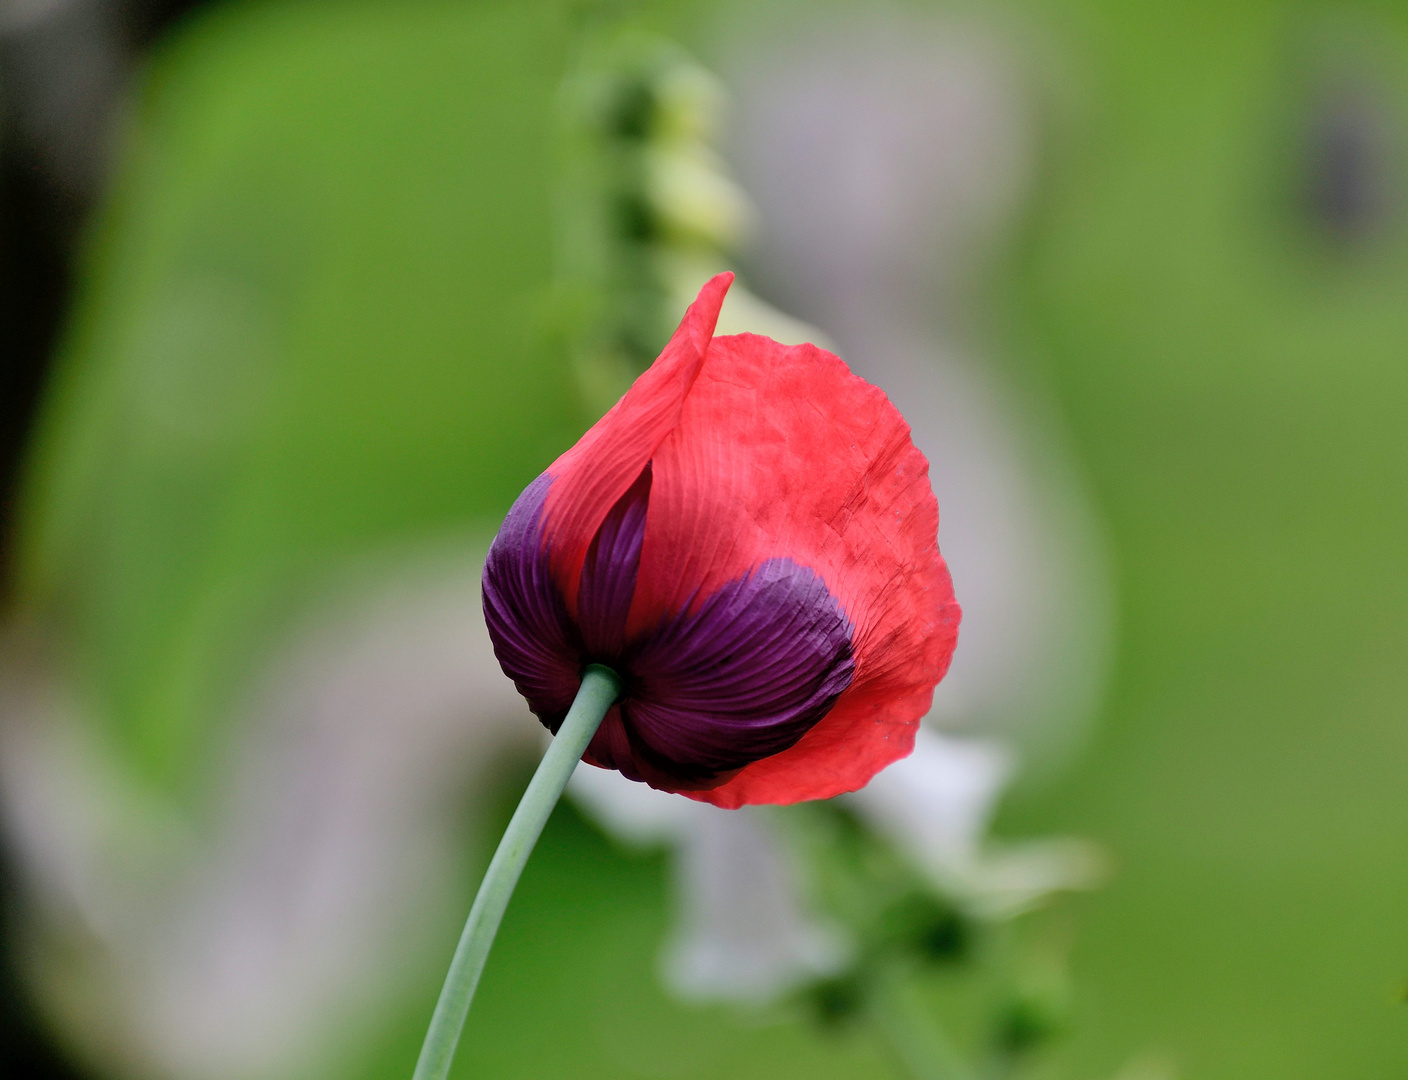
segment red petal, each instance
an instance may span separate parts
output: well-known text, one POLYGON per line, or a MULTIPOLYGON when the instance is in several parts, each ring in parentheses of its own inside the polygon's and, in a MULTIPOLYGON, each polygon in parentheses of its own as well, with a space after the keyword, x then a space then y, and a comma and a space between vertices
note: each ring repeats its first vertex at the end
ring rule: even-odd
POLYGON ((619 402, 546 471, 554 477, 544 507, 545 534, 551 539, 554 572, 570 612, 575 616, 580 574, 590 542, 610 509, 640 474, 666 436, 678 424, 682 407, 708 350, 723 299, 735 275, 724 272, 707 281, 658 359, 640 376, 619 402))
POLYGON ((721 585, 771 557, 786 557, 817 570, 852 622, 857 676, 832 711, 793 748, 744 768, 724 786, 690 795, 722 806, 821 798, 863 786, 878 769, 911 751, 915 729, 953 652, 959 616, 946 566, 937 547, 938 510, 928 479, 928 463, 912 443, 908 426, 883 392, 853 374, 839 358, 812 345, 787 347, 755 334, 715 338, 674 426, 654 453, 652 493, 628 634, 648 628, 663 614, 695 606, 721 585))
POLYGON ((823 799, 864 787, 882 768, 911 753, 921 717, 931 708, 933 685, 913 687, 908 693, 896 694, 893 690, 847 691, 826 716, 791 749, 749 765, 728 782, 706 791, 683 791, 679 794, 729 809, 752 804, 788 804, 815 799, 823 799))

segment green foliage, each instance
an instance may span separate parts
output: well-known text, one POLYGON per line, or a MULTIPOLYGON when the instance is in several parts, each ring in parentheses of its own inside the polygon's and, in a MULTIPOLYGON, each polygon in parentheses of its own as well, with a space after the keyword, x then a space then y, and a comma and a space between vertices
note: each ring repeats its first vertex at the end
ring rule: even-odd
MULTIPOLYGON (((1395 1075, 1408 1053, 1406 1018, 1382 999, 1406 967, 1408 854, 1401 827, 1408 760, 1408 583, 1402 548, 1408 525, 1408 378, 1402 171, 1381 229, 1330 239, 1301 201, 1306 61, 1339 10, 1327 4, 1057 1, 1003 6, 1029 15, 1053 68, 1073 73, 1020 257, 1007 265, 995 332, 1057 388, 1107 515, 1121 574, 1123 626, 1116 686, 1088 759, 1057 786, 1005 812, 1005 831, 1094 835, 1115 850, 1121 868, 1111 888, 1083 905, 1071 1004, 1020 998, 986 1036, 1019 1050, 1072 1023, 1060 1050, 1073 1076, 1109 1076, 1146 1046, 1203 1080, 1395 1075)), ((553 133, 569 18, 549 2, 386 3, 231 5, 188 26, 151 68, 116 195, 102 223, 34 456, 23 542, 21 602, 60 625, 107 739, 154 789, 198 807, 229 690, 255 665, 302 584, 356 553, 493 524, 521 485, 585 426, 562 351, 542 328, 554 276, 553 133), (193 348, 209 359, 191 372, 173 369, 193 348)), ((507 921, 459 1076, 880 1078, 889 1068, 872 1048, 847 1037, 819 1039, 802 1022, 763 1027, 669 1003, 651 972, 664 917, 660 864, 618 856, 565 810, 552 824, 507 921)), ((1371 58, 1348 64, 1379 89, 1401 144, 1407 26, 1401 5, 1368 3, 1357 13, 1371 58)), ((407 1076, 436 987, 428 984, 356 1075, 407 1076)), ((817 990, 842 1015, 858 993, 853 982, 817 990)), ((920 983, 925 1000, 947 1000, 939 971, 920 983)))
POLYGON ((828 1034, 867 1032, 889 1047, 901 1070, 916 1077, 1008 1076, 1025 1067, 1067 1029, 1071 1013, 1064 969, 1044 943, 1041 915, 995 919, 971 911, 925 877, 891 845, 862 823, 841 800, 790 807, 776 812, 801 859, 818 909, 831 917, 852 946, 843 968, 798 990, 793 1004, 828 1034))
POLYGON ((95 254, 34 453, 20 571, 21 603, 59 621, 76 650, 77 669, 111 743, 153 787, 176 798, 197 798, 231 696, 266 653, 279 621, 345 561, 438 537, 491 532, 516 493, 581 431, 588 419, 543 324, 552 266, 551 196, 553 107, 566 21, 555 5, 309 4, 230 6, 198 20, 167 47, 150 72, 117 196, 98 228, 95 254))

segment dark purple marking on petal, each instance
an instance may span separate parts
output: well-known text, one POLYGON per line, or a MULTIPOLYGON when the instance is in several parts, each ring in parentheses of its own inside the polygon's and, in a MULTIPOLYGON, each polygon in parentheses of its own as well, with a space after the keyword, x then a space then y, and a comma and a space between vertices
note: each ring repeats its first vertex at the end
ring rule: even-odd
POLYGON ((634 752, 622 722, 619 704, 609 710, 601 725, 591 741, 585 756, 592 762, 601 767, 618 770, 629 779, 639 781, 643 779, 637 766, 634 752))
POLYGON ((625 628, 635 589, 644 534, 652 474, 648 464, 635 482, 610 510, 589 548, 583 568, 578 596, 578 624, 587 653, 597 658, 618 657, 625 647, 625 628))
POLYGON ((772 559, 715 592, 693 613, 668 617, 635 642, 625 642, 625 626, 636 584, 651 483, 649 466, 610 511, 589 548, 580 583, 578 620, 571 619, 550 570, 551 536, 543 536, 542 509, 552 478, 544 473, 519 496, 491 546, 483 577, 484 613, 498 661, 547 728, 556 733, 580 685, 582 671, 590 662, 610 665, 623 678, 623 698, 608 714, 587 752, 589 759, 660 787, 681 790, 712 788, 746 765, 791 747, 828 711, 851 682, 855 669, 849 621, 817 573, 786 558, 772 559))
POLYGON ((580 636, 568 616, 564 601, 550 573, 548 547, 542 535, 542 509, 552 477, 545 473, 533 481, 517 498, 489 550, 482 579, 484 615, 498 661, 535 713, 555 734, 580 685, 583 664, 580 636))
POLYGON ((638 757, 658 771, 679 780, 704 782, 791 747, 829 710, 854 677, 850 623, 818 574, 786 558, 770 559, 743 578, 725 584, 694 613, 672 617, 630 649, 619 664, 626 685, 621 705, 622 725, 638 757))

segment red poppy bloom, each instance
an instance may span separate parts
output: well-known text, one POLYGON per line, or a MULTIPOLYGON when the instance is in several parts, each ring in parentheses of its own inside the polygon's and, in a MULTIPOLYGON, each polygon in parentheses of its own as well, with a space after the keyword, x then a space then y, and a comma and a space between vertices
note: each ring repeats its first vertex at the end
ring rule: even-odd
POLYGON ((660 788, 726 807, 824 798, 861 787, 881 768, 911 751, 916 729, 953 654, 960 614, 937 542, 938 513, 925 459, 912 443, 908 426, 882 391, 852 374, 839 358, 813 345, 789 347, 758 335, 712 336, 731 273, 708 281, 659 358, 614 408, 519 496, 491 548, 484 572, 484 610, 498 660, 543 723, 555 733, 574 698, 586 664, 603 663, 620 673, 624 688, 590 745, 584 759, 660 788))

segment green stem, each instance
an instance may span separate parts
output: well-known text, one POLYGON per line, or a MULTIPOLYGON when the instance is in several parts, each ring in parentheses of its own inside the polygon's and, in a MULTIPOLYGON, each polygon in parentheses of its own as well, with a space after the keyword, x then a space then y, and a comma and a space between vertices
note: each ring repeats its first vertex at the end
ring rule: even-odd
POLYGON ((615 671, 593 664, 586 669, 577 696, 524 793, 487 870, 458 943, 413 1075, 413 1080, 443 1080, 448 1074, 461 1032, 489 952, 507 906, 527 860, 583 752, 619 693, 622 685, 615 671))
POLYGON ((907 1075, 914 1080, 973 1080, 973 1074, 943 1033, 913 1000, 902 969, 891 965, 879 973, 872 1000, 872 1018, 889 1049, 907 1075))

